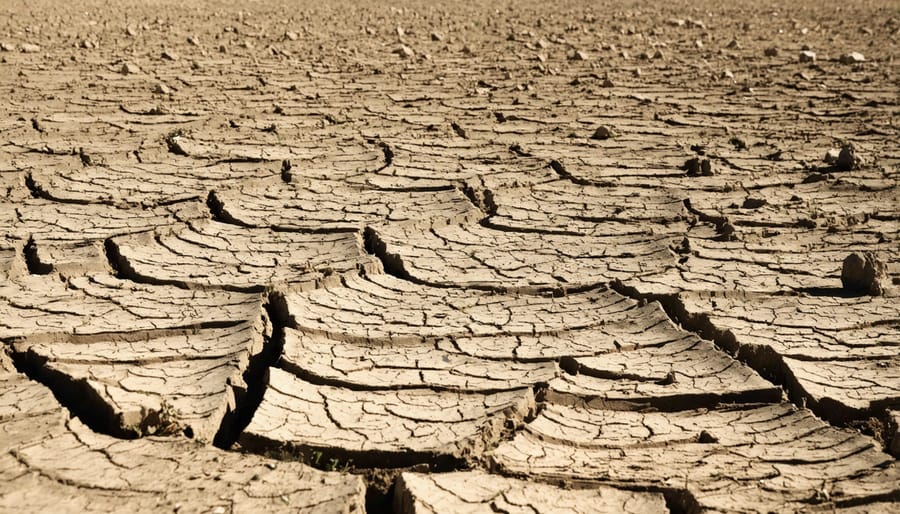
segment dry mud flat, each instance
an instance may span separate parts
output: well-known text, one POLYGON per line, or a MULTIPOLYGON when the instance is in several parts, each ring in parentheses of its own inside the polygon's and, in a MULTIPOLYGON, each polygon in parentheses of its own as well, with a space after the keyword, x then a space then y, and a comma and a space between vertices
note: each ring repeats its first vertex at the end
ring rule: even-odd
POLYGON ((0 4, 0 478, 0 511, 5 512, 677 512, 900 511, 900 148, 897 53, 900 11, 888 2, 798 2, 722 8, 713 2, 503 3, 489 6, 261 1, 242 11, 226 2, 125 2, 115 10, 97 1, 0 4))

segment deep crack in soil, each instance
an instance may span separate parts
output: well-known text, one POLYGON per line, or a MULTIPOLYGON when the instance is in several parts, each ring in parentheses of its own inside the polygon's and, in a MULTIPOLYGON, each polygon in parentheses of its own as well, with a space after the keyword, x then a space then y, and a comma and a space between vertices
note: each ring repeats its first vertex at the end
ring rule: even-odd
POLYGON ((0 5, 0 434, 0 512, 295 512, 896 512, 900 503, 900 214, 897 52, 900 12, 888 2, 650 2, 510 1, 433 5, 417 0, 355 3, 264 0, 240 7, 219 0, 124 2, 17 0, 0 5))

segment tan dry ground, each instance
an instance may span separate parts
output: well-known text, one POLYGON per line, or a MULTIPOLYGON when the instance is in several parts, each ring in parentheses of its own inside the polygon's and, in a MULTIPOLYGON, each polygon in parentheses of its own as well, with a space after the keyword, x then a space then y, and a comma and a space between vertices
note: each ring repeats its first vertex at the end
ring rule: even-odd
POLYGON ((4 0, 0 7, 0 512, 593 512, 803 511, 898 512, 900 506, 900 168, 899 8, 892 1, 702 2, 495 2, 491 5, 264 0, 239 6, 223 1, 4 0), (844 260, 856 252, 859 270, 842 278, 844 260))

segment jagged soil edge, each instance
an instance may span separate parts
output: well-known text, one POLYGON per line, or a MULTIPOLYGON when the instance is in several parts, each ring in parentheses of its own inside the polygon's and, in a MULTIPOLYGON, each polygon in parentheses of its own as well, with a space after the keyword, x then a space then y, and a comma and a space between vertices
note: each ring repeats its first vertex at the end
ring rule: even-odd
POLYGON ((808 408, 821 419, 837 427, 849 427, 861 430, 883 444, 887 436, 885 424, 878 421, 885 417, 884 406, 875 404, 868 409, 852 409, 828 398, 816 399, 808 395, 785 362, 782 356, 774 351, 772 347, 739 343, 731 331, 718 328, 710 319, 707 314, 690 314, 679 294, 655 294, 645 295, 620 281, 613 281, 610 286, 618 293, 639 301, 657 301, 672 321, 683 328, 713 342, 719 347, 753 369, 765 379, 783 388, 789 400, 800 408, 808 408))
POLYGON ((246 389, 233 387, 235 398, 235 409, 226 413, 215 436, 213 444, 222 449, 230 449, 252 419, 263 398, 268 382, 269 368, 275 365, 281 357, 284 339, 284 322, 286 314, 286 305, 282 294, 277 292, 269 293, 267 300, 263 305, 264 327, 268 327, 263 334, 263 348, 258 354, 252 355, 243 374, 246 389))

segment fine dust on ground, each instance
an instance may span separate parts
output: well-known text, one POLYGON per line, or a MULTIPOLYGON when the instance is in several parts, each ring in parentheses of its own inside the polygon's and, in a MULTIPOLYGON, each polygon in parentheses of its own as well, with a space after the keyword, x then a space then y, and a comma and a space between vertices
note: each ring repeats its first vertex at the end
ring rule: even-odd
POLYGON ((900 154, 899 8, 890 1, 701 2, 429 2, 196 1, 9 0, 0 5, 0 511, 6 512, 687 512, 898 512, 900 502, 900 154))

